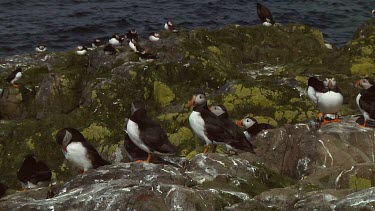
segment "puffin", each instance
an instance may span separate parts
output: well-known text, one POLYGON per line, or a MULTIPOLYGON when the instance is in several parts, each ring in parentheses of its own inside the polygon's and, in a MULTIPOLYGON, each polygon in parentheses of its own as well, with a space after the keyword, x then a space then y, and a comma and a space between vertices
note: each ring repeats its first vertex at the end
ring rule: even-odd
POLYGON ((84 137, 77 129, 71 128, 63 128, 58 131, 55 137, 56 141, 62 148, 65 158, 71 162, 76 166, 82 170, 82 174, 85 174, 88 170, 93 169, 106 165, 110 165, 111 163, 105 160, 101 157, 97 151, 84 137))
POLYGON ((211 107, 210 106, 210 110, 223 121, 226 129, 237 139, 242 141, 237 144, 240 145, 244 145, 242 146, 238 146, 235 148, 248 149, 245 151, 248 151, 255 154, 253 144, 248 141, 251 139, 247 139, 244 132, 241 131, 241 130, 229 117, 228 111, 224 105, 216 105, 211 107))
POLYGON ((336 84, 335 78, 326 78, 323 82, 318 79, 311 77, 308 83, 308 97, 315 103, 316 103, 320 112, 318 115, 318 119, 323 119, 323 124, 327 124, 331 122, 339 122, 339 119, 337 117, 337 113, 341 108, 343 104, 343 96, 340 90, 336 84), (323 89, 322 87, 323 84, 323 89))
POLYGON ((86 54, 88 50, 87 47, 83 46, 84 45, 81 45, 77 46, 75 53, 78 55, 85 55, 86 54))
POLYGON ((375 15, 375 8, 373 11, 372 9, 372 14, 375 15))
POLYGON ((41 53, 41 52, 45 52, 47 49, 48 48, 44 45, 39 45, 35 47, 35 51, 41 53))
MULTIPOLYGON (((238 149, 252 151, 252 148, 248 146, 248 148, 243 148, 246 143, 244 141, 242 136, 237 137, 232 134, 230 130, 226 127, 225 123, 208 108, 207 103, 207 97, 203 94, 195 94, 189 102, 189 107, 193 108, 193 110, 189 117, 189 122, 190 126, 195 134, 202 140, 206 141, 206 146, 203 153, 207 153, 211 145, 223 144, 232 150, 238 149)), ((215 151, 215 147, 213 151, 215 151)))
POLYGON ((91 44, 92 48, 97 48, 102 46, 103 44, 101 40, 102 39, 96 38, 91 44))
POLYGON ((107 44, 104 48, 103 50, 106 55, 112 55, 116 54, 116 50, 111 44, 107 44))
POLYGON ((247 139, 248 140, 250 141, 252 137, 254 137, 260 132, 263 130, 272 129, 276 128, 272 125, 264 123, 258 123, 256 119, 252 117, 246 117, 243 119, 238 121, 237 124, 239 126, 244 128, 245 129, 244 133, 247 139))
POLYGON ((120 38, 117 34, 113 34, 111 40, 110 38, 108 42, 110 42, 108 43, 114 46, 116 46, 121 45, 120 38))
POLYGON ((22 164, 17 173, 17 177, 18 179, 21 183, 23 190, 30 189, 44 187, 48 187, 52 176, 52 173, 48 166, 42 161, 38 161, 33 154, 30 154, 26 155, 22 164))
POLYGON ((128 121, 127 125, 127 129, 128 135, 132 142, 144 151, 148 153, 148 156, 146 162, 150 162, 153 155, 173 155, 177 156, 179 153, 177 147, 171 144, 166 133, 161 126, 157 122, 153 120, 147 115, 147 111, 143 102, 139 101, 134 101, 131 106, 131 115, 128 121))
POLYGON ((151 33, 149 37, 149 40, 152 42, 156 42, 160 40, 160 34, 155 32, 153 33, 151 33))
POLYGON ((166 22, 164 25, 164 29, 168 31, 171 31, 175 33, 179 32, 179 31, 174 24, 170 21, 166 22))
POLYGON ((129 47, 135 52, 142 52, 144 51, 144 47, 143 49, 135 39, 131 39, 129 42, 129 47))
POLYGON ((262 25, 266 26, 270 26, 275 24, 274 20, 273 19, 272 15, 269 9, 265 6, 259 3, 257 3, 257 14, 259 18, 262 22, 262 25))
POLYGON ((7 186, 3 183, 0 182, 0 198, 2 198, 5 194, 8 188, 8 186, 7 186))
POLYGON ((132 29, 128 31, 126 35, 126 37, 129 41, 133 39, 138 40, 139 38, 139 36, 136 30, 134 29, 132 29))
POLYGON ((362 88, 362 91, 358 94, 356 98, 356 102, 360 111, 363 115, 364 117, 364 121, 362 125, 360 126, 366 127, 367 122, 368 120, 375 121, 375 90, 374 81, 373 81, 369 78, 365 78, 358 80, 355 84, 355 86, 362 88))
POLYGON ((22 76, 22 69, 18 67, 19 68, 17 68, 9 74, 7 78, 4 80, 9 83, 11 83, 14 87, 18 87, 20 86, 14 83, 19 80, 22 76))
POLYGON ((145 51, 146 50, 142 50, 144 51, 138 52, 137 53, 139 57, 139 61, 142 62, 150 62, 156 59, 157 58, 156 55, 153 54, 145 51))

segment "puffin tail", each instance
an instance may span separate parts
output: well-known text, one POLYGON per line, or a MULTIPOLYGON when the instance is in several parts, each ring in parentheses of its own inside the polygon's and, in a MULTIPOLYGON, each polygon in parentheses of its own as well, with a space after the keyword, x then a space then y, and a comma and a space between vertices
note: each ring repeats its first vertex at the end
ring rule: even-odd
POLYGON ((165 155, 172 155, 176 156, 180 154, 180 153, 177 147, 172 144, 168 142, 164 144, 160 147, 160 151, 156 152, 157 151, 153 152, 156 154, 165 155))
POLYGON ((102 158, 98 159, 98 160, 96 168, 102 166, 106 165, 110 165, 111 163, 107 161, 102 158))

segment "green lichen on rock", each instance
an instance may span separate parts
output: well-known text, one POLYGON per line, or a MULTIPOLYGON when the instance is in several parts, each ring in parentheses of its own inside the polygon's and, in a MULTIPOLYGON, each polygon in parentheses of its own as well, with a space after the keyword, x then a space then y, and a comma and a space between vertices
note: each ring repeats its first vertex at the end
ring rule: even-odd
POLYGON ((349 188, 352 189, 356 190, 360 190, 372 187, 372 185, 371 180, 364 178, 358 177, 355 175, 351 175, 349 178, 349 188))
POLYGON ((359 58, 354 61, 350 69, 352 74, 363 76, 374 76, 375 74, 375 60, 370 58, 359 58))
POLYGON ((85 138, 90 141, 97 142, 104 144, 103 141, 104 143, 105 138, 111 136, 111 131, 106 127, 102 125, 100 125, 96 123, 92 123, 90 126, 84 129, 83 129, 82 133, 85 138))
POLYGON ((167 85, 162 82, 158 81, 154 81, 153 94, 156 101, 161 104, 162 107, 164 107, 169 104, 175 100, 175 95, 173 92, 167 85))

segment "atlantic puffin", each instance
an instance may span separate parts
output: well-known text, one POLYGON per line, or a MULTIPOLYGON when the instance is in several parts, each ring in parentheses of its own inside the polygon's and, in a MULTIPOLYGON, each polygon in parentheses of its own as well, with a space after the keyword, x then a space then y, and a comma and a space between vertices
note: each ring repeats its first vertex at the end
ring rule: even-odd
POLYGON ((103 46, 103 44, 101 40, 102 39, 96 38, 91 44, 92 48, 97 48, 103 46))
POLYGON ((112 55, 116 54, 116 50, 111 44, 107 44, 103 49, 104 53, 107 55, 112 55))
POLYGON ((132 38, 129 42, 129 47, 135 52, 143 52, 145 49, 142 47, 140 45, 137 40, 133 39, 132 38))
POLYGON ((260 132, 264 130, 270 129, 274 129, 275 127, 272 125, 264 123, 258 123, 256 119, 252 117, 246 117, 243 119, 238 121, 237 124, 239 126, 244 128, 245 129, 244 133, 247 139, 248 140, 250 140, 254 137, 260 132))
POLYGON ((39 45, 35 47, 35 51, 41 53, 41 52, 45 52, 47 49, 48 48, 44 45, 39 45))
POLYGON ((133 39, 138 40, 139 38, 139 36, 136 30, 134 29, 132 29, 128 31, 126 35, 126 37, 129 41, 133 39))
POLYGON ((84 45, 81 45, 77 46, 75 53, 78 55, 85 55, 86 54, 88 50, 87 47, 83 46, 84 45))
POLYGON ((189 117, 189 122, 190 126, 195 134, 202 140, 206 141, 206 146, 203 153, 207 153, 211 145, 224 144, 226 147, 239 149, 244 150, 252 151, 252 148, 245 149, 242 147, 246 144, 241 136, 238 137, 233 135, 226 127, 224 122, 209 109, 207 105, 207 100, 205 94, 195 94, 189 102, 189 107, 193 107, 193 110, 189 117))
POLYGON ((8 186, 3 183, 0 182, 0 198, 1 198, 5 195, 8 188, 8 186))
POLYGON ((239 145, 234 148, 239 148, 250 152, 255 154, 254 149, 254 147, 249 141, 245 135, 241 130, 229 117, 228 111, 224 105, 217 105, 210 107, 211 112, 212 112, 222 120, 224 124, 226 129, 230 132, 235 139, 241 140, 241 142, 235 143, 239 145))
POLYGON ((111 40, 110 38, 108 42, 110 42, 108 43, 114 46, 118 46, 121 45, 120 39, 119 35, 115 34, 113 36, 112 34, 111 40))
POLYGON ((312 101, 316 103, 318 108, 320 111, 319 118, 323 120, 324 124, 332 122, 340 122, 336 115, 341 108, 343 104, 343 96, 340 90, 336 84, 335 78, 327 78, 322 82, 315 78, 315 79, 309 78, 308 96, 312 101), (315 81, 315 82, 310 84, 310 81, 315 81), (323 84, 323 89, 321 89, 321 84, 323 84))
POLYGON ((179 31, 175 25, 170 21, 166 22, 164 25, 164 29, 168 31, 173 31, 171 32, 177 33, 179 31))
POLYGON ((259 3, 257 3, 257 12, 258 16, 262 22, 263 25, 266 26, 270 26, 275 24, 275 23, 273 19, 272 15, 269 9, 265 6, 259 3))
POLYGON ((362 126, 366 127, 366 125, 368 120, 373 121, 375 121, 375 90, 374 81, 373 81, 369 78, 364 78, 359 80, 354 84, 358 87, 362 88, 362 91, 358 94, 356 98, 356 102, 360 111, 363 115, 364 117, 364 121, 362 126))
POLYGON ((372 14, 375 15, 375 8, 373 11, 372 9, 372 14))
POLYGON ((14 83, 19 80, 22 76, 22 69, 18 67, 19 68, 17 68, 9 74, 7 78, 4 80, 9 83, 11 83, 14 87, 18 87, 20 86, 14 83))
POLYGON ((160 34, 155 32, 153 33, 151 33, 149 37, 149 40, 153 42, 156 42, 160 40, 160 34))
POLYGON ((134 101, 131 106, 131 116, 127 124, 127 130, 129 138, 133 141, 133 143, 143 150, 148 153, 148 157, 146 162, 150 162, 151 156, 156 155, 178 155, 179 153, 178 148, 169 142, 168 137, 166 133, 163 129, 158 123, 147 116, 147 111, 143 102, 139 101, 134 101))
POLYGON ((101 157, 97 151, 84 137, 77 129, 71 128, 64 128, 59 130, 55 137, 56 141, 62 148, 65 158, 71 162, 76 166, 81 169, 84 175, 88 170, 98 168, 98 167, 111 164, 111 163, 105 160, 101 157))
POLYGON ((139 61, 142 62, 150 62, 156 59, 157 58, 156 55, 153 54, 145 51, 144 49, 142 52, 137 52, 137 53, 139 57, 139 61))
POLYGON ((48 166, 43 162, 36 159, 34 155, 30 154, 26 155, 22 164, 17 173, 17 177, 18 179, 21 183, 22 187, 24 190, 42 187, 48 187, 50 181, 52 176, 52 173, 48 166))

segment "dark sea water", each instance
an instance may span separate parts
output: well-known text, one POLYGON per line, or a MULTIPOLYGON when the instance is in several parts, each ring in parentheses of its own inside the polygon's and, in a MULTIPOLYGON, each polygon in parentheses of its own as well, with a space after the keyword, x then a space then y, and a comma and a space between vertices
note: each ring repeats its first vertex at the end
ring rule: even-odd
MULTIPOLYGON (((260 24, 256 12, 256 1, 252 0, 192 0, 178 1, 156 0, 105 0, 0 0, 0 57, 32 52, 36 44, 44 44, 48 46, 48 51, 61 51, 74 48, 80 43, 90 43, 95 37, 105 37, 115 33, 125 34, 129 29, 135 28, 145 39, 150 32, 163 30, 163 25, 167 20, 171 20, 178 26, 190 29, 198 27, 219 28, 227 24, 254 25, 260 24)), ((372 18, 371 10, 375 7, 375 0, 266 0, 262 1, 272 12, 275 20, 281 24, 292 23, 300 23, 320 28, 323 32, 326 40, 338 45, 343 45, 351 39, 353 33, 359 25, 372 18)))

